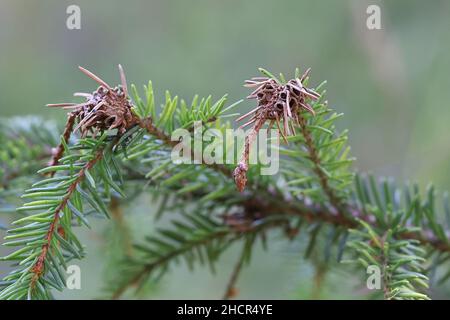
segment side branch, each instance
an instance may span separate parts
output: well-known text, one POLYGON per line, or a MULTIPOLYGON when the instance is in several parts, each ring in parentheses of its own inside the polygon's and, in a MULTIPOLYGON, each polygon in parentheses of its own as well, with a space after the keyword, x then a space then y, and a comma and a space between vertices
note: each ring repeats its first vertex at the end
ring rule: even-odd
POLYGON ((314 165, 314 173, 318 176, 321 186, 328 198, 332 206, 338 211, 344 211, 342 200, 338 197, 334 191, 329 185, 328 177, 325 174, 321 168, 321 161, 319 157, 311 135, 311 133, 307 127, 307 123, 305 118, 300 114, 299 117, 299 123, 301 130, 302 134, 305 138, 305 142, 310 158, 314 165))
POLYGON ((185 246, 171 252, 165 255, 161 256, 156 260, 144 265, 129 281, 127 281, 114 291, 111 299, 117 299, 131 286, 135 286, 139 285, 146 275, 153 271, 157 267, 164 264, 169 261, 173 258, 182 254, 189 250, 193 247, 200 246, 210 242, 214 240, 222 238, 230 234, 230 230, 223 230, 214 233, 205 238, 195 241, 189 243, 185 246))
POLYGON ((236 296, 236 283, 243 266, 246 254, 246 247, 245 242, 241 253, 239 256, 238 260, 235 265, 232 272, 231 276, 227 284, 227 287, 225 293, 223 297, 223 300, 228 300, 236 296))
MULTIPOLYGON (((251 198, 242 204, 246 210, 250 212, 265 212, 269 214, 284 214, 298 216, 309 222, 322 222, 333 225, 337 227, 344 227, 348 229, 358 228, 358 219, 364 221, 370 225, 375 227, 375 217, 371 214, 367 214, 355 208, 350 208, 352 215, 348 215, 342 212, 332 213, 322 208, 304 206, 293 203, 278 197, 266 194, 263 199, 251 198)), ((399 238, 407 240, 417 240, 423 245, 427 245, 440 252, 450 252, 450 240, 444 241, 437 238, 428 230, 424 230, 421 232, 402 232, 398 234, 399 238)))
MULTIPOLYGON (((148 118, 138 120, 138 125, 145 130, 151 135, 162 141, 167 145, 173 147, 177 145, 180 141, 174 141, 163 131, 156 127, 153 123, 152 119, 150 117, 148 118)), ((223 165, 214 163, 210 164, 203 163, 204 165, 224 174, 225 176, 229 177, 232 175, 232 171, 227 167, 223 165)))
MULTIPOLYGON (((320 221, 337 226, 348 228, 354 228, 358 227, 357 218, 373 225, 375 220, 372 214, 367 214, 350 206, 347 207, 348 210, 344 210, 344 205, 335 193, 329 186, 327 177, 322 171, 320 167, 320 160, 318 156, 310 133, 306 125, 306 119, 300 117, 299 121, 305 138, 307 147, 315 166, 316 173, 319 177, 323 188, 329 198, 330 202, 335 208, 337 212, 330 212, 321 208, 309 208, 305 206, 296 204, 289 200, 285 200, 282 194, 274 194, 267 193, 264 189, 265 199, 260 199, 254 192, 241 204, 249 214, 253 211, 271 213, 295 215, 303 217, 308 221, 320 221), (352 213, 350 216, 347 211, 352 213)), ((405 239, 414 239, 419 241, 424 245, 428 245, 437 250, 443 252, 450 252, 450 240, 446 242, 436 238, 426 231, 419 233, 404 232, 399 236, 405 239)), ((169 136, 153 124, 151 118, 147 118, 139 121, 139 126, 147 130, 148 133, 159 139, 169 146, 177 145, 178 141, 172 141, 169 136)), ((228 177, 232 178, 232 172, 226 166, 215 164, 203 164, 223 174, 228 177)), ((258 190, 259 193, 263 190, 258 190)))
MULTIPOLYGON (((198 247, 210 244, 221 239, 229 243, 232 243, 241 239, 246 235, 259 233, 265 230, 286 225, 287 217, 279 217, 281 219, 271 220, 259 225, 250 227, 244 231, 239 231, 233 228, 222 229, 222 228, 209 234, 202 238, 193 240, 186 243, 180 247, 169 252, 163 255, 158 255, 155 260, 148 263, 144 263, 136 273, 129 279, 128 279, 117 288, 114 291, 112 295, 112 299, 119 299, 127 289, 132 286, 139 286, 141 282, 148 278, 147 276, 157 268, 159 267, 163 267, 174 258, 178 257, 195 248, 198 247)), ((237 272, 235 276, 237 280, 237 272)))
POLYGON ((50 225, 47 233, 45 237, 45 242, 42 246, 41 252, 36 261, 35 265, 31 269, 34 275, 31 281, 31 287, 34 287, 35 284, 44 272, 46 258, 55 232, 58 232, 57 227, 59 222, 60 216, 60 212, 65 208, 73 193, 76 189, 77 185, 81 183, 85 177, 86 171, 92 168, 96 162, 97 162, 102 158, 103 154, 103 148, 97 151, 96 156, 85 165, 80 171, 75 181, 69 185, 66 195, 63 198, 61 202, 56 208, 54 213, 53 220, 50 225))
MULTIPOLYGON (((75 114, 71 112, 68 116, 65 128, 63 133, 62 138, 67 145, 72 133, 74 124, 76 119, 76 115, 75 114)), ((64 146, 62 142, 56 147, 56 148, 52 150, 52 157, 49 163, 48 164, 49 166, 53 166, 58 165, 59 161, 63 155, 64 151, 64 146)), ((53 177, 56 171, 48 172, 48 176, 53 177)))

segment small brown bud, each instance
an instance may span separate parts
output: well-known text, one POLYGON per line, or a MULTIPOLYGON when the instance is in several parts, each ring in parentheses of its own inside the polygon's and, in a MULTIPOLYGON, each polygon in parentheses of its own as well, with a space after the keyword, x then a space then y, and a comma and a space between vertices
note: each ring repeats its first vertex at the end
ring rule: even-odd
POLYGON ((233 172, 234 179, 238 190, 241 192, 244 190, 247 182, 247 178, 246 175, 248 168, 247 164, 240 162, 233 172))

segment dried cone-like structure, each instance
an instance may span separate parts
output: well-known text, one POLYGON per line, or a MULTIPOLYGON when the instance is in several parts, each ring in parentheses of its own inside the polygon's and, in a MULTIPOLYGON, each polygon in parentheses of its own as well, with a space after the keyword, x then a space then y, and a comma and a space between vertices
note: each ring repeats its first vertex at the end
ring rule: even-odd
POLYGON ((269 130, 276 123, 279 131, 287 144, 287 136, 295 133, 295 126, 299 124, 299 116, 302 111, 307 111, 314 115, 314 111, 307 101, 320 99, 320 95, 313 90, 308 88, 303 85, 304 80, 309 76, 310 68, 299 78, 292 79, 283 84, 272 78, 264 77, 256 77, 246 81, 245 86, 251 88, 256 88, 247 98, 257 100, 257 107, 251 111, 241 116, 235 121, 240 121, 249 118, 246 123, 241 126, 241 128, 251 125, 253 125, 252 129, 246 137, 244 149, 241 159, 233 173, 236 185, 239 191, 243 191, 247 181, 246 173, 248 169, 248 164, 250 148, 258 133, 266 121, 270 121, 268 128, 269 130))
POLYGON ((128 128, 136 123, 136 119, 132 111, 132 105, 129 99, 125 77, 122 67, 119 64, 119 68, 122 84, 113 88, 97 76, 89 71, 81 67, 79 69, 88 76, 100 84, 97 90, 92 93, 76 93, 73 95, 84 97, 87 101, 80 104, 70 103, 52 104, 46 105, 52 107, 59 107, 72 110, 69 115, 73 115, 77 124, 73 132, 79 130, 82 136, 86 136, 90 133, 94 135, 99 132, 106 130, 117 129, 119 134, 123 134, 128 128))
MULTIPOLYGON (((83 97, 87 100, 81 104, 70 103, 48 104, 49 107, 58 107, 71 110, 68 114, 68 118, 65 130, 63 134, 63 139, 67 142, 72 132, 80 131, 82 138, 90 134, 94 136, 106 130, 118 129, 118 135, 121 135, 138 122, 132 111, 132 105, 128 95, 126 80, 122 67, 119 65, 121 84, 115 87, 111 87, 107 83, 91 72, 81 67, 78 68, 88 76, 101 85, 93 93, 75 93, 74 96, 79 96, 83 97)), ((58 147, 53 150, 53 157, 48 165, 56 165, 63 154, 64 149, 62 143, 58 147)))

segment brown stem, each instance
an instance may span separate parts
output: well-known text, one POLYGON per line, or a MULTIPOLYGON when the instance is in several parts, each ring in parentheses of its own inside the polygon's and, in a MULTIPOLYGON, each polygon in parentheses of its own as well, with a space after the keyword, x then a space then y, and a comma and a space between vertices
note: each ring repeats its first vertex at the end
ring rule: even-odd
POLYGON ((259 118, 255 123, 254 127, 251 129, 250 133, 246 136, 245 140, 244 151, 240 160, 241 163, 244 163, 248 165, 249 161, 250 151, 252 145, 259 131, 264 124, 266 120, 267 119, 261 118, 259 118))
POLYGON ((388 269, 389 261, 388 262, 389 257, 385 255, 384 250, 381 248, 384 248, 384 243, 386 239, 386 235, 380 239, 378 240, 381 242, 381 246, 380 250, 381 254, 380 259, 381 260, 383 284, 383 290, 384 300, 388 300, 392 298, 390 296, 389 279, 389 273, 388 269))
POLYGON ((102 158, 103 152, 103 148, 97 151, 96 156, 91 160, 80 170, 76 179, 68 188, 67 192, 60 204, 56 207, 52 222, 51 223, 45 237, 45 242, 42 246, 41 252, 31 270, 34 274, 31 281, 31 287, 33 288, 36 282, 41 277, 44 272, 45 265, 45 261, 53 239, 54 233, 57 229, 60 217, 59 213, 66 207, 67 203, 75 190, 78 184, 82 182, 85 176, 86 171, 92 168, 96 162, 98 162, 102 158))
MULTIPOLYGON (((313 206, 307 206, 303 204, 295 203, 287 199, 280 193, 272 194, 265 190, 261 190, 246 199, 242 201, 241 205, 250 216, 254 213, 269 215, 274 214, 287 216, 292 215, 301 217, 310 223, 317 222, 324 222, 339 227, 343 227, 349 229, 358 227, 357 219, 361 219, 373 225, 375 220, 373 215, 367 214, 355 208, 347 207, 352 214, 351 216, 341 209, 340 200, 329 187, 327 178, 320 169, 320 162, 310 134, 306 127, 306 120, 299 117, 302 122, 301 128, 304 135, 308 149, 315 165, 316 173, 319 177, 322 185, 332 203, 336 208, 338 212, 331 212, 321 207, 313 206)), ((184 250, 180 249, 169 254, 151 263, 146 265, 131 279, 118 288, 113 294, 113 299, 118 299, 124 292, 130 286, 139 284, 146 275, 159 265, 166 262, 184 250)), ((424 245, 428 245, 442 252, 450 252, 450 244, 434 237, 425 232, 419 233, 404 232, 398 236, 404 239, 413 239, 417 240, 424 245)), ((167 145, 172 146, 176 145, 178 141, 173 141, 162 131, 154 126, 151 119, 147 118, 139 121, 139 125, 147 130, 148 133, 163 141, 167 145)), ((227 167, 220 165, 205 165, 230 177, 230 172, 227 167)), ((233 273, 230 283, 233 284, 237 279, 239 272, 242 267, 239 261, 233 273)), ((245 232, 246 233, 255 231, 250 229, 245 232)), ((224 236, 226 234, 220 234, 218 237, 224 236)))
MULTIPOLYGON (((75 113, 70 112, 72 113, 68 113, 68 116, 65 128, 63 134, 62 138, 67 145, 70 138, 72 132, 76 117, 75 113)), ((64 146, 62 142, 52 151, 52 157, 48 164, 50 166, 54 166, 58 164, 60 160, 64 153, 64 146)), ((52 171, 47 173, 49 177, 53 177, 56 171, 52 171)))
MULTIPOLYGON (((272 214, 283 214, 299 216, 311 223, 316 222, 322 222, 333 225, 337 227, 343 227, 348 229, 355 228, 359 226, 357 219, 363 220, 372 226, 376 226, 376 220, 374 215, 362 211, 354 207, 348 206, 348 211, 350 211, 351 215, 340 211, 336 213, 331 212, 322 207, 312 206, 305 205, 301 203, 296 203, 284 198, 282 194, 278 193, 274 194, 258 190, 259 195, 254 195, 245 202, 242 203, 244 207, 252 212, 272 214)), ((424 245, 428 245, 441 252, 450 252, 450 241, 444 241, 436 238, 429 230, 425 229, 421 232, 402 232, 399 237, 406 240, 409 239, 417 240, 424 245)))
POLYGON ((320 298, 322 289, 326 276, 327 272, 327 268, 326 265, 320 262, 317 262, 315 267, 315 271, 313 281, 313 286, 311 294, 311 299, 316 300, 320 298))
MULTIPOLYGON (((357 219, 361 219, 373 225, 373 216, 364 213, 356 209, 351 209, 352 215, 350 216, 342 212, 332 213, 320 207, 310 207, 287 200, 280 194, 273 194, 269 193, 265 190, 258 190, 258 194, 252 196, 242 201, 241 205, 248 214, 259 213, 263 213, 265 216, 273 214, 290 216, 291 215, 301 217, 310 223, 317 222, 324 222, 339 227, 350 228, 354 228, 358 227, 357 219)), ((130 286, 137 285, 144 279, 146 275, 159 265, 168 261, 175 256, 185 251, 179 250, 166 255, 151 263, 146 265, 134 276, 128 281, 115 290, 112 296, 113 299, 118 299, 130 286)), ((428 245, 442 252, 450 252, 450 245, 446 242, 442 241, 431 236, 427 236, 425 232, 421 234, 415 233, 404 233, 399 236, 405 239, 415 239, 419 241, 424 245, 428 245)), ((150 133, 167 144, 173 146, 176 142, 172 141, 159 129, 153 126, 150 119, 145 119, 140 122, 140 126, 144 128, 150 133)), ((221 167, 206 165, 225 174, 229 170, 222 171, 221 167)), ((237 277, 241 267, 238 262, 235 268, 236 275, 231 278, 237 277)), ((225 236, 229 231, 224 231, 216 234, 217 238, 225 236)), ((251 228, 242 233, 255 232, 251 228)), ((272 224, 271 228, 280 224, 272 224)), ((202 241, 209 241, 207 238, 202 241)), ((235 280, 230 281, 232 284, 235 280)))
POLYGON ((340 211, 344 211, 342 200, 338 197, 333 189, 329 186, 329 182, 328 178, 325 174, 321 168, 321 162, 310 132, 307 127, 307 122, 305 118, 299 113, 299 122, 302 134, 305 139, 305 144, 309 154, 310 158, 314 165, 314 172, 318 177, 322 188, 326 194, 330 202, 336 210, 340 211))
POLYGON ((230 279, 229 279, 225 293, 223 297, 223 300, 228 300, 236 296, 237 295, 237 291, 236 284, 244 262, 246 251, 246 247, 245 242, 240 255, 237 262, 234 267, 230 279))
POLYGON ((110 205, 109 206, 111 214, 113 218, 117 223, 118 230, 123 237, 123 244, 126 256, 132 256, 133 250, 132 242, 129 229, 124 219, 123 211, 118 198, 116 197, 111 197, 110 205))
POLYGON ((259 131, 264 124, 266 119, 261 117, 256 120, 249 134, 245 137, 245 141, 244 148, 241 158, 238 164, 233 173, 234 180, 238 190, 241 192, 243 192, 247 183, 247 175, 250 153, 251 147, 259 131))
MULTIPOLYGON (((323 209, 318 209, 296 204, 286 198, 281 194, 271 194, 264 190, 258 190, 252 196, 248 198, 247 202, 252 202, 252 206, 256 206, 256 212, 266 213, 271 212, 291 214, 300 216, 311 222, 319 221, 334 225, 338 227, 353 228, 359 227, 356 218, 363 220, 373 226, 376 220, 373 215, 364 213, 356 208, 346 206, 351 215, 339 208, 337 212, 333 213, 323 209), (259 199, 258 194, 264 194, 264 199, 259 199), (272 202, 262 201, 264 200, 272 200, 272 202)), ((414 239, 419 241, 424 245, 428 245, 441 252, 450 252, 450 241, 443 241, 435 237, 425 230, 422 233, 408 232, 401 233, 400 237, 404 239, 414 239)), ((317 174, 321 176, 321 183, 333 203, 338 204, 337 199, 333 191, 328 185, 328 180, 318 166, 320 165, 311 136, 306 127, 306 119, 303 118, 302 130, 304 130, 305 138, 310 141, 307 143, 314 151, 317 174)), ((173 147, 177 142, 172 140, 163 132, 153 125, 150 118, 139 121, 139 125, 147 130, 151 134, 157 137, 167 144, 173 147)), ((205 165, 230 177, 232 172, 226 167, 222 165, 211 165, 205 164, 205 165)), ((243 202, 243 206, 246 207, 247 203, 243 202)))
MULTIPOLYGON (((146 129, 149 134, 164 142, 167 145, 173 147, 177 145, 180 141, 173 141, 166 133, 155 126, 151 118, 147 118, 138 120, 138 125, 142 128, 146 129)), ((203 163, 203 165, 207 166, 215 170, 220 172, 228 177, 232 175, 232 173, 230 169, 224 165, 212 163, 212 164, 203 163)))

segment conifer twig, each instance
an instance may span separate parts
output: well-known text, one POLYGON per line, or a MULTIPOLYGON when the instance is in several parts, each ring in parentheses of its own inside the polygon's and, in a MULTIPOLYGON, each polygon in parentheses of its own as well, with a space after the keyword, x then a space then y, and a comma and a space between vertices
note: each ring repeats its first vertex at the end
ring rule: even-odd
MULTIPOLYGON (((49 105, 71 110, 60 143, 53 151, 50 166, 39 171, 52 177, 35 183, 21 197, 34 199, 24 204, 18 211, 41 211, 13 222, 26 225, 8 230, 4 245, 21 248, 0 259, 15 261, 19 267, 0 281, 0 299, 52 298, 52 289, 62 290, 66 286, 64 272, 67 261, 84 256, 83 246, 71 230, 74 223, 89 225, 86 215, 96 212, 109 216, 104 200, 112 198, 110 208, 120 227, 123 219, 115 194, 125 195, 121 189, 123 183, 122 162, 136 160, 128 163, 126 181, 149 181, 153 193, 163 199, 159 213, 173 209, 179 210, 182 217, 171 221, 171 227, 159 229, 134 248, 143 255, 126 256, 124 272, 111 289, 113 298, 118 299, 131 285, 140 287, 150 279, 157 279, 169 269, 173 261, 185 261, 190 268, 196 263, 207 264, 213 269, 221 254, 231 245, 238 241, 244 244, 227 282, 224 299, 231 299, 237 294, 236 284, 245 263, 249 262, 255 239, 266 245, 266 231, 278 226, 291 241, 302 230, 307 229, 309 241, 306 253, 311 254, 322 226, 331 230, 326 241, 327 256, 334 241, 338 242, 339 261, 346 247, 353 249, 357 259, 347 260, 364 266, 377 265, 383 272, 383 290, 385 299, 427 299, 428 278, 424 267, 430 255, 436 255, 440 260, 433 263, 432 269, 450 256, 450 241, 448 232, 437 219, 434 188, 428 188, 425 199, 417 186, 402 191, 388 183, 379 186, 375 179, 363 180, 347 169, 354 159, 348 158, 347 133, 335 134, 334 120, 341 115, 332 112, 321 99, 320 86, 315 91, 306 87, 309 69, 301 76, 297 70, 294 79, 287 81, 282 74, 279 81, 269 71, 261 70, 268 77, 257 77, 247 81, 246 86, 255 88, 248 98, 256 98, 259 106, 236 120, 252 117, 243 126, 252 125, 252 129, 245 139, 244 151, 234 172, 228 166, 204 159, 203 166, 175 166, 168 157, 170 149, 179 145, 181 141, 172 141, 170 134, 176 127, 187 128, 197 121, 208 123, 217 119, 234 105, 222 110, 226 97, 213 104, 210 97, 197 102, 197 96, 189 108, 183 100, 177 110, 178 98, 166 93, 166 102, 158 119, 156 115, 152 84, 145 86, 146 102, 140 98, 134 85, 130 91, 135 98, 131 100, 122 68, 119 64, 121 84, 114 88, 86 69, 79 69, 101 85, 93 94, 76 93, 88 99, 82 104, 66 103, 49 105), (229 185, 233 179, 239 191, 243 191, 247 183, 247 173, 251 146, 267 119, 270 127, 275 124, 285 140, 302 141, 301 150, 281 148, 283 159, 282 184, 273 179, 248 177, 250 188, 245 192, 237 192, 229 185), (78 129, 82 134, 76 145, 67 147, 71 132, 78 129), (186 209, 186 201, 194 202, 194 210, 186 209), (117 128, 117 135, 111 137, 105 132, 117 128), (124 153, 105 152, 115 150, 118 145, 124 153), (347 187, 355 181, 355 190, 347 187)), ((2 178, 9 179, 10 168, 21 159, 37 159, 33 156, 19 157, 11 147, 0 155, 8 160, 6 174, 0 173, 2 178)), ((328 265, 317 265, 312 296, 318 295, 328 265)), ((225 131, 229 126, 217 121, 214 126, 225 131)), ((450 205, 444 201, 445 214, 450 218, 450 205)))
POLYGON ((244 245, 236 263, 235 264, 231 275, 228 281, 225 293, 223 297, 223 300, 228 300, 236 296, 237 294, 236 282, 237 282, 239 275, 243 266, 246 254, 246 246, 244 242, 244 245))
POLYGON ((78 185, 84 180, 87 170, 91 169, 103 156, 103 148, 99 149, 94 158, 86 163, 86 164, 79 172, 77 177, 75 181, 70 184, 65 195, 55 210, 53 220, 50 224, 48 231, 45 237, 45 242, 42 246, 42 250, 35 263, 31 270, 34 274, 34 275, 31 281, 31 288, 33 288, 37 280, 40 278, 44 271, 44 267, 46 258, 55 232, 60 232, 57 227, 60 217, 60 213, 66 206, 73 193, 78 185))
POLYGON ((323 190, 328 197, 331 204, 335 209, 342 212, 344 208, 342 204, 342 200, 337 196, 332 188, 330 188, 328 178, 323 171, 321 167, 321 161, 318 155, 312 138, 311 133, 307 127, 307 123, 305 117, 301 114, 298 116, 299 120, 299 125, 301 129, 302 134, 305 139, 305 144, 309 154, 310 158, 314 165, 314 171, 318 177, 323 190))
MULTIPOLYGON (((138 125, 143 128, 151 135, 155 137, 163 142, 168 146, 174 147, 180 142, 176 141, 172 141, 170 137, 163 131, 154 125, 151 117, 147 117, 149 118, 142 119, 138 121, 138 125)), ((213 163, 207 163, 203 162, 202 164, 224 174, 226 176, 231 176, 232 172, 225 166, 221 164, 213 163)))
MULTIPOLYGON (((62 140, 63 138, 65 144, 68 144, 71 135, 73 131, 74 124, 76 119, 76 114, 72 112, 71 111, 68 115, 67 120, 62 137, 62 140)), ((58 165, 59 161, 63 155, 64 151, 64 146, 63 142, 60 142, 60 143, 56 148, 52 150, 52 157, 48 164, 50 166, 54 166, 58 165)), ((49 177, 53 177, 56 171, 52 171, 47 173, 49 177)))
MULTIPOLYGON (((333 205, 337 207, 334 213, 323 210, 325 209, 309 208, 295 204, 290 200, 284 199, 284 196, 279 194, 275 195, 269 194, 263 190, 255 190, 253 194, 254 198, 259 198, 255 193, 261 193, 266 195, 265 200, 268 199, 278 204, 271 203, 262 205, 267 202, 261 199, 261 201, 252 201, 252 205, 256 206, 258 212, 284 212, 288 214, 298 215, 309 221, 322 221, 337 226, 349 228, 353 228, 358 226, 356 218, 363 220, 371 224, 375 221, 373 215, 368 215, 361 211, 355 208, 348 208, 347 211, 351 211, 352 215, 348 215, 342 208, 342 205, 339 199, 334 193, 333 189, 328 187, 328 180, 320 168, 320 161, 317 156, 311 136, 306 127, 306 123, 300 126, 304 129, 305 140, 310 140, 307 143, 310 154, 313 159, 315 158, 316 172, 321 178, 322 185, 333 205)), ((420 234, 408 232, 401 233, 401 237, 405 239, 414 239, 419 241, 423 244, 432 246, 433 248, 442 252, 450 252, 450 242, 444 242, 434 237, 428 232, 425 231, 420 234)), ((176 145, 177 141, 171 141, 170 137, 154 125, 150 118, 139 121, 139 125, 147 130, 149 134, 153 135, 162 141, 167 145, 172 146, 176 145)), ((232 177, 232 173, 226 166, 217 164, 203 164, 221 173, 228 177, 232 177)), ((299 121, 306 121, 303 117, 299 117, 299 121)), ((250 195, 248 199, 253 199, 250 195)))
POLYGON ((145 278, 145 276, 155 268, 162 264, 166 263, 166 262, 190 249, 193 246, 198 246, 223 237, 229 234, 230 231, 226 230, 222 230, 214 233, 210 235, 207 238, 203 238, 197 241, 193 241, 183 248, 162 256, 148 264, 144 265, 139 272, 136 273, 131 279, 127 281, 117 288, 114 291, 111 297, 113 299, 118 299, 129 287, 134 286, 139 286, 141 280, 145 278))

